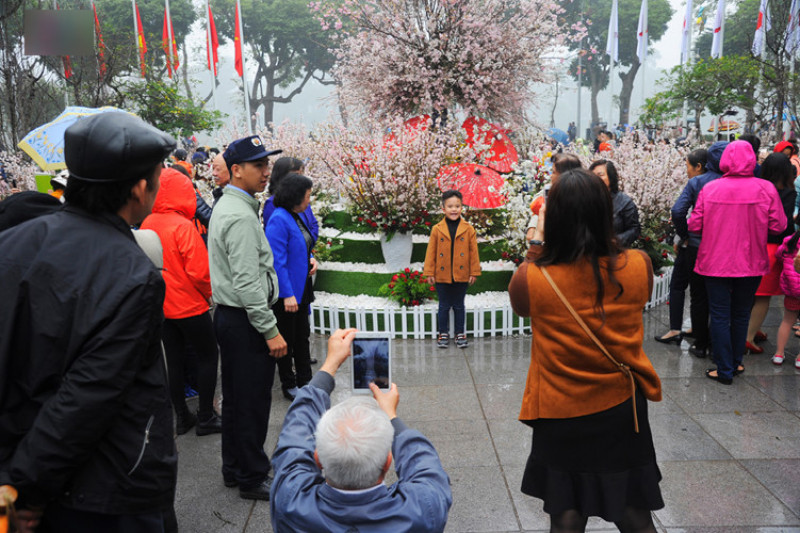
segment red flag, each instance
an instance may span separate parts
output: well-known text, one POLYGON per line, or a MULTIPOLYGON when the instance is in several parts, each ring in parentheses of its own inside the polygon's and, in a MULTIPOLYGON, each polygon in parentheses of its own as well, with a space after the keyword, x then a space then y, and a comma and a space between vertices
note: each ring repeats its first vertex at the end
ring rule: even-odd
POLYGON ((218 37, 210 4, 209 2, 208 11, 209 36, 207 36, 207 49, 208 69, 213 71, 215 78, 218 74, 218 45, 219 47, 218 37))
MULTIPOLYGON (((62 61, 64 69, 64 73, 65 79, 71 78, 73 72, 72 70, 70 56, 66 56, 62 57, 62 61)), ((60 8, 56 2, 55 9, 57 10, 60 8)))
POLYGON ((164 51, 166 58, 166 64, 169 78, 172 78, 172 63, 170 55, 170 50, 169 25, 168 14, 165 6, 164 14, 162 34, 162 47, 164 51))
POLYGON ((165 6, 162 40, 162 45, 166 58, 166 63, 169 77, 171 78, 173 72, 177 73, 177 69, 179 65, 177 46, 174 30, 171 19, 165 6))
POLYGON ((142 77, 144 77, 146 72, 145 57, 147 50, 144 32, 138 7, 138 5, 134 2, 136 14, 137 22, 138 45, 140 58, 140 69, 142 77))
POLYGON ((104 43, 101 32, 95 5, 93 1, 92 6, 94 12, 95 28, 97 43, 98 52, 99 72, 100 78, 105 77, 107 70, 104 53, 105 49, 104 43))
POLYGON ((64 75, 66 79, 68 79, 72 77, 73 71, 72 70, 70 56, 65 56, 62 58, 64 69, 64 75))
POLYGON ((235 36, 234 40, 235 52, 235 68, 239 76, 243 78, 243 51, 242 46, 243 46, 240 29, 240 20, 239 5, 237 1, 235 16, 235 36))

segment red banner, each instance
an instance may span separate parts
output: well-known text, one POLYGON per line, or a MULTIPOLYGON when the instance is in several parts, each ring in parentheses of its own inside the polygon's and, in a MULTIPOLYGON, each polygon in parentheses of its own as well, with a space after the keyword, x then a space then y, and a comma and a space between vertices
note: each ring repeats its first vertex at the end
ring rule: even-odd
POLYGON ((143 78, 146 73, 145 55, 147 51, 146 42, 140 15, 138 5, 134 3, 135 7, 138 39, 138 44, 140 60, 140 71, 143 78))
POLYGON ((213 71, 215 78, 218 74, 218 50, 219 42, 210 3, 209 2, 208 13, 209 35, 207 35, 207 51, 208 69, 213 71))
POLYGON ((105 60, 105 47, 101 32, 95 4, 92 2, 92 6, 94 14, 95 28, 97 44, 97 52, 99 75, 101 78, 105 77, 107 70, 107 66, 105 60))
POLYGON ((237 1, 235 16, 235 36, 234 40, 235 52, 235 68, 239 76, 243 77, 243 46, 240 29, 240 19, 239 6, 237 1))
POLYGON ((170 78, 172 77, 173 71, 177 73, 177 69, 179 65, 179 60, 175 35, 171 19, 168 15, 167 10, 165 6, 163 29, 162 36, 162 47, 165 53, 167 70, 170 78))

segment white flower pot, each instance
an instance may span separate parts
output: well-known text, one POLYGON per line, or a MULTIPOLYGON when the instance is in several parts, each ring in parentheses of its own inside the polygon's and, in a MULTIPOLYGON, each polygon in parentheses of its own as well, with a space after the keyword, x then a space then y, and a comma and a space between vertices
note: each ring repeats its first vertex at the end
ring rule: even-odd
POLYGON ((413 242, 411 233, 395 233, 389 240, 383 232, 380 236, 380 242, 384 260, 390 271, 398 271, 410 266, 413 247, 413 242))

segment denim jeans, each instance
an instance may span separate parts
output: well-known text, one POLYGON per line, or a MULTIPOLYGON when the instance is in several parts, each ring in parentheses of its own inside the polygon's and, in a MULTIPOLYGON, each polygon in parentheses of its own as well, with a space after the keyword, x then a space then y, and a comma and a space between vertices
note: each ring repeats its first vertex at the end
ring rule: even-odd
POLYGON ((755 293, 760 283, 761 276, 747 277, 715 277, 705 276, 709 304, 711 341, 718 375, 725 378, 732 378, 734 369, 742 363, 750 314, 754 299, 755 293))
POLYGON ((466 282, 455 282, 453 283, 436 283, 436 289, 439 301, 438 314, 438 333, 449 333, 449 312, 452 307, 454 313, 454 334, 464 333, 465 325, 465 312, 464 301, 468 285, 466 282))

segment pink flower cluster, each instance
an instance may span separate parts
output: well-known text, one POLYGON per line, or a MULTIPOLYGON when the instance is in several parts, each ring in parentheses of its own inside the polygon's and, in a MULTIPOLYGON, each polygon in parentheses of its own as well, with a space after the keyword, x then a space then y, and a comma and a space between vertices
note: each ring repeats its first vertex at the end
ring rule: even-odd
POLYGON ((549 80, 549 68, 544 55, 570 36, 572 30, 559 25, 558 15, 563 11, 553 0, 519 0, 513 3, 503 0, 345 0, 341 2, 313 2, 312 9, 318 12, 323 28, 343 28, 336 33, 343 35, 337 51, 338 59, 335 75, 341 82, 339 100, 349 108, 365 108, 372 114, 409 115, 462 108, 466 113, 481 115, 512 124, 521 124, 524 119, 524 110, 534 103, 530 84, 549 80))

